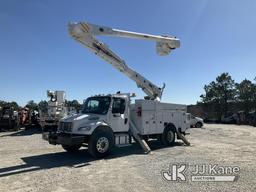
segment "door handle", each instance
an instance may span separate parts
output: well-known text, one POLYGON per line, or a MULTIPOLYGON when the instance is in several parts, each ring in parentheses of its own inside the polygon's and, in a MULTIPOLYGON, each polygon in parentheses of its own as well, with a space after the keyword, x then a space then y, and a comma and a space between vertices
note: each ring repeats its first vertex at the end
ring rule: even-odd
POLYGON ((124 123, 125 124, 127 124, 128 120, 128 118, 125 118, 124 123))
POLYGON ((113 117, 121 117, 121 114, 117 113, 113 114, 113 117))

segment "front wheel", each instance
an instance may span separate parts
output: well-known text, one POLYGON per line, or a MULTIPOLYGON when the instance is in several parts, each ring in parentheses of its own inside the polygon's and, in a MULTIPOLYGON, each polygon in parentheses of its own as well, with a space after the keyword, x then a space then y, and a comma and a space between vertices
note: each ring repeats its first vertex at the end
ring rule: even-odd
POLYGON ((72 153, 76 152, 80 149, 81 145, 71 145, 73 146, 67 145, 62 145, 63 149, 70 153, 72 153))
POLYGON ((94 157, 98 158, 102 158, 108 155, 113 147, 114 143, 114 137, 112 132, 108 130, 99 130, 94 133, 93 134, 90 139, 88 147, 89 153, 94 157))

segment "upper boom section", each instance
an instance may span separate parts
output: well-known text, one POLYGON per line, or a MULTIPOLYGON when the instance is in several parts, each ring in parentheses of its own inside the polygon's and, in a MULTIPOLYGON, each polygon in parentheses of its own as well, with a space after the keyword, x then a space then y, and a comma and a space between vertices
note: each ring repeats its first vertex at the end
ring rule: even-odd
POLYGON ((128 67, 125 62, 121 58, 108 48, 108 46, 102 43, 95 38, 96 35, 100 35, 115 36, 132 38, 150 40, 156 41, 157 47, 157 53, 161 55, 166 55, 170 53, 174 49, 180 47, 180 42, 176 37, 160 36, 152 35, 125 31, 102 26, 95 25, 83 22, 78 23, 69 23, 69 32, 72 37, 84 45, 92 51, 103 59, 108 62, 114 67, 136 82, 137 86, 141 88, 148 96, 151 100, 160 100, 162 95, 163 89, 155 85, 135 71, 128 67))

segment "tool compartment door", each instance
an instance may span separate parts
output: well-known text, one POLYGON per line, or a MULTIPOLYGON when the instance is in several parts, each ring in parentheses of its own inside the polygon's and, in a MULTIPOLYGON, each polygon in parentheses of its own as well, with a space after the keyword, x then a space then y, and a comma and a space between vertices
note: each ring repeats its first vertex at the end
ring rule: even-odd
POLYGON ((163 111, 159 111, 161 110, 157 111, 156 112, 156 124, 154 132, 156 134, 162 134, 164 129, 163 115, 163 111))
POLYGON ((145 135, 149 134, 153 134, 155 132, 156 126, 156 121, 155 112, 153 111, 143 111, 142 114, 143 114, 142 117, 142 132, 141 134, 145 135))

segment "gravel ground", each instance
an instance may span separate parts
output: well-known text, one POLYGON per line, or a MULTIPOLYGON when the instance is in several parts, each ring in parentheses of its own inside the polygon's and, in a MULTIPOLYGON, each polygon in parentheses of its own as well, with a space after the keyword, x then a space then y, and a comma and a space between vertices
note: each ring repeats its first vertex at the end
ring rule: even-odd
POLYGON ((35 131, 6 132, 0 133, 0 191, 91 191, 155 191, 245 191, 256 191, 256 127, 244 126, 213 124, 207 124, 201 129, 189 129, 191 134, 187 136, 192 145, 188 147, 183 145, 180 141, 176 142, 175 146, 162 149, 157 141, 150 141, 150 145, 153 150, 152 154, 145 155, 137 144, 130 147, 116 149, 111 156, 106 159, 98 160, 91 158, 85 147, 76 154, 68 154, 59 146, 50 145, 41 139, 41 135, 35 131), (220 166, 239 166, 238 180, 234 182, 191 182, 191 169, 197 164, 202 165, 217 164, 220 166), (161 171, 169 169, 169 165, 174 163, 185 163, 189 165, 186 175, 186 181, 167 181, 162 178, 161 171))

